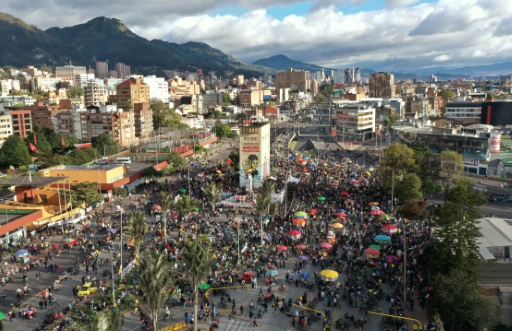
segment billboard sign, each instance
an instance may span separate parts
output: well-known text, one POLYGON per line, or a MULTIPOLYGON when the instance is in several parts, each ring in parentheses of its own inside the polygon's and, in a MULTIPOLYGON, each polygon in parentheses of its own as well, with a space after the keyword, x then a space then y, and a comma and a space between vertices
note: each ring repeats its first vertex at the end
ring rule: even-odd
POLYGON ((499 153, 500 151, 501 139, 501 135, 499 134, 494 134, 496 135, 491 135, 490 140, 490 153, 499 153))

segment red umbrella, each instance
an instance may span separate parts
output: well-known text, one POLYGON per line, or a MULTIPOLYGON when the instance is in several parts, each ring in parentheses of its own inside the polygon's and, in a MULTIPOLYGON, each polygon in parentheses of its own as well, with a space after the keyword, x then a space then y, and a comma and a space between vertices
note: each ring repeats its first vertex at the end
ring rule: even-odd
POLYGON ((288 235, 292 236, 296 236, 301 234, 301 232, 297 230, 292 230, 288 232, 288 235))
POLYGON ((381 226, 381 229, 383 232, 393 234, 391 233, 396 233, 398 229, 397 228, 395 225, 388 224, 381 226))
POLYGON ((373 210, 369 213, 372 215, 378 215, 385 214, 385 212, 379 209, 375 210, 373 210))
POLYGON ((368 248, 364 250, 364 254, 368 256, 378 256, 380 255, 380 251, 376 249, 372 248, 368 248))
POLYGON ((301 218, 297 218, 293 219, 293 224, 298 227, 302 227, 305 226, 306 220, 301 218))
POLYGON ((345 191, 343 191, 342 190, 341 195, 346 197, 349 196, 349 192, 345 191))
POLYGON ((278 248, 277 249, 280 251, 287 251, 288 249, 286 246, 280 245, 276 247, 278 248))
POLYGON ((298 244, 300 245, 296 245, 295 248, 299 250, 302 250, 306 248, 306 246, 302 244, 298 244))
POLYGON ((233 161, 229 158, 225 161, 228 163, 233 163, 233 161))
POLYGON ((308 214, 316 214, 317 212, 317 210, 315 209, 310 209, 306 212, 308 212, 308 214))
POLYGON ((154 205, 152 209, 155 210, 160 210, 163 208, 159 205, 154 205))
POLYGON ((337 215, 335 216, 340 217, 344 217, 342 218, 346 217, 346 214, 342 212, 340 212, 335 214, 337 215))
POLYGON ((247 271, 243 273, 243 276, 246 276, 250 277, 254 276, 254 273, 250 271, 247 271))
POLYGON ((322 242, 324 243, 321 243, 320 247, 323 249, 330 249, 332 248, 332 244, 331 244, 327 242, 322 242))

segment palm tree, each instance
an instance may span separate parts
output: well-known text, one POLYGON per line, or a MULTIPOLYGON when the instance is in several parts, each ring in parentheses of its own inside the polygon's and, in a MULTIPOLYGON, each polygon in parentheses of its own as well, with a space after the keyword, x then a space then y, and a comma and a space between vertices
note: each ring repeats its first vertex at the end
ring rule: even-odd
POLYGON ((159 203, 162 209, 161 209, 163 214, 164 234, 164 241, 166 245, 167 243, 167 216, 166 216, 170 209, 173 202, 173 197, 171 193, 170 192, 162 191, 159 195, 159 203))
POLYGON ((175 205, 176 210, 180 211, 186 215, 187 220, 190 215, 190 214, 194 212, 198 206, 199 205, 197 200, 192 198, 188 195, 185 195, 181 196, 177 203, 175 205))
POLYGON ((135 253, 135 258, 139 259, 140 250, 144 240, 146 231, 146 227, 145 216, 144 212, 140 211, 134 211, 131 215, 129 220, 130 224, 130 235, 133 241, 135 253))
POLYGON ((191 239, 187 239, 184 244, 183 250, 184 262, 186 267, 187 273, 191 278, 194 298, 194 331, 197 331, 197 318, 198 296, 198 287, 201 282, 205 281, 208 276, 211 272, 211 269, 214 262, 212 255, 211 243, 207 236, 202 236, 195 240, 191 239))
POLYGON ((214 210, 215 212, 215 205, 218 199, 218 196, 220 192, 219 188, 215 182, 211 181, 207 182, 203 188, 204 193, 205 193, 208 200, 211 204, 213 212, 214 210))
POLYGON ((272 195, 275 189, 275 182, 267 180, 263 183, 261 191, 257 196, 256 200, 255 209, 257 215, 258 215, 260 222, 260 235, 261 245, 264 245, 263 234, 263 222, 262 217, 270 212, 269 208, 272 202, 272 195))
POLYGON ((89 324, 87 324, 86 331, 121 331, 122 327, 122 319, 123 313, 118 309, 113 309, 111 310, 106 310, 99 312, 94 312, 92 316, 89 324))
POLYGON ((145 250, 139 262, 140 271, 139 278, 139 285, 143 292, 143 299, 149 311, 149 314, 152 320, 153 330, 158 330, 158 312, 163 306, 167 297, 172 280, 170 276, 171 265, 167 258, 166 254, 159 254, 153 250, 145 250))

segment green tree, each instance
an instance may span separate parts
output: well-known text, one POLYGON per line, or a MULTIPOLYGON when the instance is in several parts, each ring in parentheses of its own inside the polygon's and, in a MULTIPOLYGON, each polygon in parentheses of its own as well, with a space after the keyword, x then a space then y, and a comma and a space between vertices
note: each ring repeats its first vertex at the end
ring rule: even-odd
POLYGON ((162 172, 157 170, 153 167, 148 167, 144 172, 144 177, 149 178, 152 180, 160 178, 164 175, 163 174, 162 172))
POLYGON ((186 164, 186 160, 185 159, 181 157, 179 153, 175 151, 173 151, 169 153, 168 158, 168 162, 175 168, 179 169, 183 168, 186 164))
POLYGON ((25 141, 28 147, 30 143, 34 144, 37 148, 40 154, 48 154, 52 152, 52 147, 49 142, 48 142, 46 133, 44 129, 42 128, 35 127, 33 133, 33 134, 27 136, 26 140, 25 141), (34 139, 34 135, 35 135, 37 141, 37 145, 34 139))
POLYGON ((89 163, 93 161, 96 158, 97 152, 94 148, 86 148, 82 149, 73 149, 66 157, 64 161, 66 164, 75 165, 79 165, 89 163))
POLYGON ((128 190, 125 188, 113 188, 112 192, 112 196, 115 197, 120 198, 124 198, 128 196, 128 190))
POLYGON ((437 221, 439 226, 436 232, 435 249, 435 259, 432 259, 432 268, 435 273, 441 273, 455 269, 463 271, 467 278, 477 280, 478 272, 476 268, 479 262, 478 247, 477 243, 478 231, 477 222, 479 207, 483 202, 482 198, 479 193, 472 189, 472 185, 470 181, 464 178, 458 181, 456 185, 450 193, 448 199, 440 210, 440 215, 437 221))
POLYGON ((462 155, 457 153, 453 151, 443 151, 440 155, 440 170, 439 175, 444 187, 445 193, 445 202, 449 192, 454 182, 461 177, 464 168, 464 164, 462 160, 462 155))
POLYGON ((77 98, 83 96, 84 96, 84 89, 80 87, 76 87, 68 90, 67 93, 69 98, 77 98))
POLYGON ((455 269, 450 271, 446 270, 434 277, 433 284, 434 292, 428 301, 428 309, 430 313, 439 313, 444 325, 445 330, 455 331, 480 330, 494 326, 499 322, 501 312, 499 302, 496 296, 486 296, 479 293, 478 285, 473 279, 469 278, 462 270, 455 269))
POLYGON ((99 135, 92 141, 92 146, 98 151, 100 155, 106 156, 112 153, 112 147, 117 147, 117 143, 113 141, 108 134, 104 133, 103 133, 99 135))
POLYGON ((162 211, 162 215, 164 227, 163 229, 164 231, 164 242, 167 243, 167 223, 168 213, 170 212, 171 206, 172 206, 174 197, 173 197, 172 193, 164 191, 160 192, 158 197, 160 206, 162 211))
POLYGON ((11 166, 17 168, 31 164, 32 160, 27 146, 23 141, 18 135, 11 135, 6 139, 4 143, 0 149, 0 163, 3 167, 7 168, 11 166))
POLYGON ((99 186, 97 182, 92 182, 84 181, 86 182, 79 183, 71 187, 71 195, 73 206, 81 206, 85 205, 85 207, 89 206, 89 205, 103 201, 103 197, 98 191, 99 186))
POLYGON ((182 195, 179 199, 175 205, 175 209, 180 212, 181 212, 186 215, 187 220, 190 215, 190 214, 194 212, 197 207, 198 209, 199 203, 197 200, 192 198, 188 195, 182 195))
POLYGON ((197 331, 198 301, 198 287, 200 283, 206 281, 211 272, 214 261, 212 254, 211 242, 207 236, 201 236, 196 239, 188 239, 184 241, 183 254, 186 272, 190 277, 192 285, 194 298, 194 326, 193 330, 197 331))
POLYGON ((110 310, 106 310, 99 312, 94 311, 91 317, 90 323, 87 324, 86 329, 88 331, 121 331, 122 327, 122 312, 118 309, 112 309, 110 310))
POLYGON ((442 112, 444 113, 446 109, 447 104, 449 101, 453 101, 455 97, 453 90, 449 89, 443 89, 437 93, 437 96, 441 97, 443 100, 444 106, 443 104, 442 112))
POLYGON ((377 177, 387 191, 390 193, 393 185, 393 172, 394 176, 395 192, 398 192, 400 185, 400 181, 396 178, 403 178, 408 173, 415 173, 417 168, 415 159, 414 158, 414 151, 406 145, 398 143, 395 143, 384 150, 381 162, 377 169, 377 177))
POLYGON ((261 190, 259 194, 257 194, 255 208, 256 213, 258 218, 260 222, 260 235, 261 245, 265 244, 264 243, 263 236, 263 217, 269 213, 269 209, 272 202, 272 195, 275 189, 275 182, 271 180, 266 180, 263 184, 261 190))
POLYGON ((163 306, 167 298, 172 281, 170 274, 171 266, 166 254, 161 254, 153 250, 145 250, 139 260, 139 285, 142 290, 143 296, 143 300, 151 318, 153 330, 158 330, 158 312, 163 306))
POLYGON ((130 221, 130 235, 133 241, 134 248, 135 258, 138 259, 140 255, 140 250, 145 238, 146 230, 146 219, 144 211, 134 211, 130 216, 129 223, 130 221))
POLYGON ((229 159, 233 161, 233 163, 231 163, 233 166, 233 168, 238 170, 239 169, 240 157, 239 151, 238 149, 236 150, 231 151, 229 155, 229 159))
POLYGON ((400 115, 395 113, 394 113, 384 119, 384 124, 386 127, 390 127, 397 121, 401 119, 400 115))
POLYGON ((395 181, 395 197, 402 203, 412 201, 418 201, 423 200, 423 194, 421 188, 422 185, 421 180, 416 174, 410 173, 406 173, 403 177, 401 181, 395 181))
POLYGON ((230 93, 226 92, 224 92, 222 98, 223 96, 223 105, 226 106, 231 105, 233 104, 232 99, 230 93))
POLYGON ((202 189, 206 196, 207 200, 211 205, 212 206, 212 210, 215 211, 215 207, 216 203, 218 200, 220 192, 219 188, 215 182, 213 181, 208 181, 202 188, 202 189))
POLYGON ((423 196, 427 197, 434 193, 441 193, 443 189, 442 185, 438 184, 440 168, 439 158, 433 155, 428 147, 424 146, 422 147, 413 147, 414 153, 414 157, 416 161, 417 167, 417 175, 421 180, 423 196))
POLYGON ((220 121, 217 121, 217 122, 213 129, 217 137, 219 137, 221 140, 223 137, 227 137, 232 133, 231 128, 229 125, 220 123, 220 121))

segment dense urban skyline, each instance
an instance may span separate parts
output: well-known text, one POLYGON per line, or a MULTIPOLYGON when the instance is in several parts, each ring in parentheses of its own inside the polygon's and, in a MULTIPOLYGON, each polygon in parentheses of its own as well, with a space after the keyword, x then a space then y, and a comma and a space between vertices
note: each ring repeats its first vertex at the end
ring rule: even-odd
POLYGON ((298 0, 254 1, 244 0, 169 2, 160 0, 103 2, 98 0, 69 2, 60 0, 54 0, 36 4, 27 0, 5 0, 3 10, 43 29, 55 26, 63 27, 83 23, 97 16, 115 17, 121 20, 134 32, 148 39, 161 39, 173 42, 200 41, 247 62, 281 53, 301 61, 336 68, 351 65, 370 66, 376 61, 385 61, 392 66, 394 61, 408 67, 456 66, 493 63, 507 61, 511 46, 512 2, 505 0, 427 0, 332 0, 302 1, 298 0))

